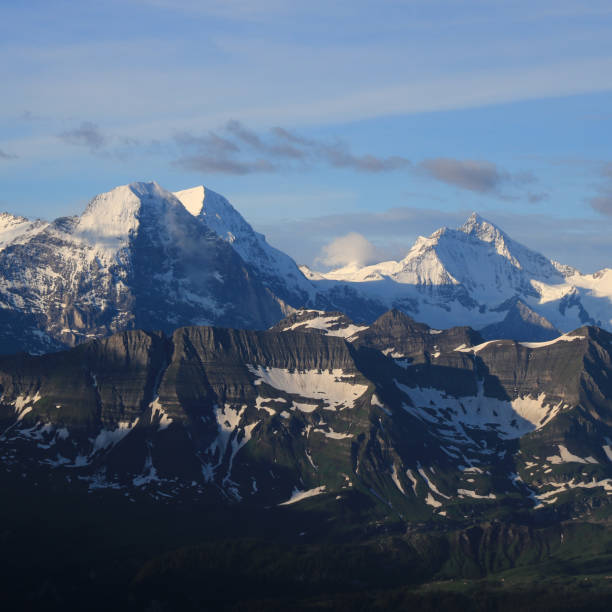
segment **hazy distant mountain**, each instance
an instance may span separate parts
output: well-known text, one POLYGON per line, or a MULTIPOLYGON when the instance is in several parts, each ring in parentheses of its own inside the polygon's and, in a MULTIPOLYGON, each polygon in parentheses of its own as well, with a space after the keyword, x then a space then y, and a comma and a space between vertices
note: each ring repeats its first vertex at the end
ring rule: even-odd
MULTIPOLYGON (((401 262, 391 261, 363 267, 352 265, 323 274, 302 269, 323 295, 329 296, 331 305, 347 311, 334 297, 342 287, 354 292, 356 296, 379 303, 381 312, 392 307, 405 311, 418 320, 442 328, 458 325, 469 325, 477 329, 504 323, 503 334, 511 333, 512 318, 516 315, 517 301, 540 318, 539 323, 531 316, 530 325, 537 337, 555 328, 567 331, 584 324, 593 324, 612 329, 612 270, 606 269, 594 274, 581 274, 575 269, 550 260, 516 242, 496 226, 474 213, 458 231, 442 227, 428 238, 420 237, 401 262)), ((360 307, 356 306, 350 314, 353 318, 360 319, 360 307)), ((364 319, 368 319, 370 307, 364 310, 364 319)), ((523 325, 520 334, 530 331, 523 325)))

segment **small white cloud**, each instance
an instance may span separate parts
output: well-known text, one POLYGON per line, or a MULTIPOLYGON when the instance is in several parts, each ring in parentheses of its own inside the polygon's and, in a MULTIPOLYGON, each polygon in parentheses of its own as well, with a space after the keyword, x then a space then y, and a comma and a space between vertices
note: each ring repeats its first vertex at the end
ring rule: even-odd
POLYGON ((361 234, 353 232, 337 238, 322 248, 322 253, 317 259, 318 262, 333 267, 339 267, 351 264, 364 265, 371 263, 376 260, 377 248, 361 234))

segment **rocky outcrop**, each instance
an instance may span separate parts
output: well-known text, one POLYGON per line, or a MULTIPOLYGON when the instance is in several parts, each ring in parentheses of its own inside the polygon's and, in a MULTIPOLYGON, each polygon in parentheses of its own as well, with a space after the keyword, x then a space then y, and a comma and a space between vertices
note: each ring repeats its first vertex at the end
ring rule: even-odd
POLYGON ((373 503, 418 520, 494 516, 509 502, 528 512, 557 512, 564 516, 591 512, 596 503, 605 506, 612 491, 612 413, 610 379, 612 372, 612 334, 588 326, 549 342, 529 343, 504 340, 486 342, 470 329, 433 330, 394 310, 348 340, 312 329, 267 332, 195 326, 179 328, 172 335, 130 330, 71 349, 38 357, 23 354, 0 359, 0 448, 7 470, 15 466, 37 479, 51 472, 73 477, 91 490, 110 488, 180 499, 207 494, 221 503, 279 504, 358 491, 373 503))

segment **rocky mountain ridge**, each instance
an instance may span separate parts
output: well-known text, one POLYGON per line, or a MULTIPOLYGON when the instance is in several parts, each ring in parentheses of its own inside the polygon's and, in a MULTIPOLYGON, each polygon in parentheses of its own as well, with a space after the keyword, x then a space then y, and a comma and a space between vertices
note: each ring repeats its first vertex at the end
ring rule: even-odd
POLYGON ((415 322, 399 311, 389 311, 368 328, 355 331, 347 339, 320 332, 325 325, 335 332, 334 314, 318 313, 320 328, 289 329, 296 323, 290 318, 284 330, 263 332, 187 326, 170 335, 130 330, 54 354, 0 358, 0 448, 4 470, 21 470, 29 479, 60 478, 88 491, 117 491, 128 497, 145 495, 169 502, 204 497, 226 504, 247 504, 256 507, 318 503, 332 507, 354 491, 385 512, 412 520, 463 521, 465 516, 489 519, 511 511, 530 515, 587 516, 596 509, 608 508, 612 489, 612 334, 587 326, 551 341, 535 343, 507 340, 485 341, 470 328, 437 330, 415 322))

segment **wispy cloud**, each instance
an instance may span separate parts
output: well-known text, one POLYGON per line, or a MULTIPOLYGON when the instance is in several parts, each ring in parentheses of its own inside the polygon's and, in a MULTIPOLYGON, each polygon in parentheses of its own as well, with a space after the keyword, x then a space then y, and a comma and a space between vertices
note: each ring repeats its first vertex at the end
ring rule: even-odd
POLYGON ((103 148, 107 143, 107 139, 95 123, 87 121, 83 121, 77 128, 61 132, 58 136, 61 140, 68 144, 87 148, 91 151, 97 151, 103 148))
POLYGON ((230 159, 209 154, 197 154, 176 159, 174 163, 184 169, 212 174, 216 173, 234 175, 243 175, 257 173, 267 173, 274 172, 278 169, 275 165, 264 159, 260 159, 252 161, 242 161, 230 159))
POLYGON ((468 190, 484 194, 499 193, 501 188, 509 184, 514 185, 522 185, 535 182, 535 177, 530 173, 522 173, 512 174, 491 162, 479 160, 461 160, 450 158, 436 158, 424 160, 418 166, 436 180, 468 190))
POLYGON ((16 155, 7 153, 2 149, 0 149, 0 160, 11 160, 16 159, 19 157, 16 155))
POLYGON ((607 216, 612 216, 612 163, 603 164, 600 171, 603 182, 598 187, 598 194, 587 201, 595 211, 607 216))
POLYGON ((336 168, 350 169, 358 172, 375 173, 406 169, 412 166, 410 160, 399 156, 384 157, 371 154, 358 155, 352 152, 349 146, 341 141, 327 142, 305 138, 282 127, 274 127, 264 133, 260 134, 250 129, 239 121, 231 120, 219 130, 196 136, 183 132, 175 134, 175 141, 183 153, 174 163, 186 169, 231 174, 245 174, 255 172, 273 172, 289 169, 304 169, 314 165, 325 165, 336 168))
MULTIPOLYGON (((442 183, 481 194, 493 195, 505 199, 517 199, 518 197, 505 194, 505 188, 521 188, 536 182, 535 176, 528 172, 512 173, 494 163, 484 160, 465 160, 442 157, 428 159, 415 163, 406 157, 398 155, 383 156, 370 153, 356 154, 347 143, 339 140, 328 141, 306 138, 283 127, 275 127, 263 132, 256 132, 238 121, 232 119, 221 128, 199 136, 183 132, 175 135, 175 142, 182 153, 173 163, 187 170, 213 172, 227 174, 247 174, 259 172, 283 172, 289 170, 304 170, 319 166, 372 174, 403 171, 413 176, 423 175, 442 183)), ((525 196, 532 204, 541 201, 547 196, 543 193, 528 192, 525 196)))
POLYGON ((528 192, 527 197, 528 202, 532 204, 537 204, 545 201, 550 198, 550 194, 545 192, 528 192))

